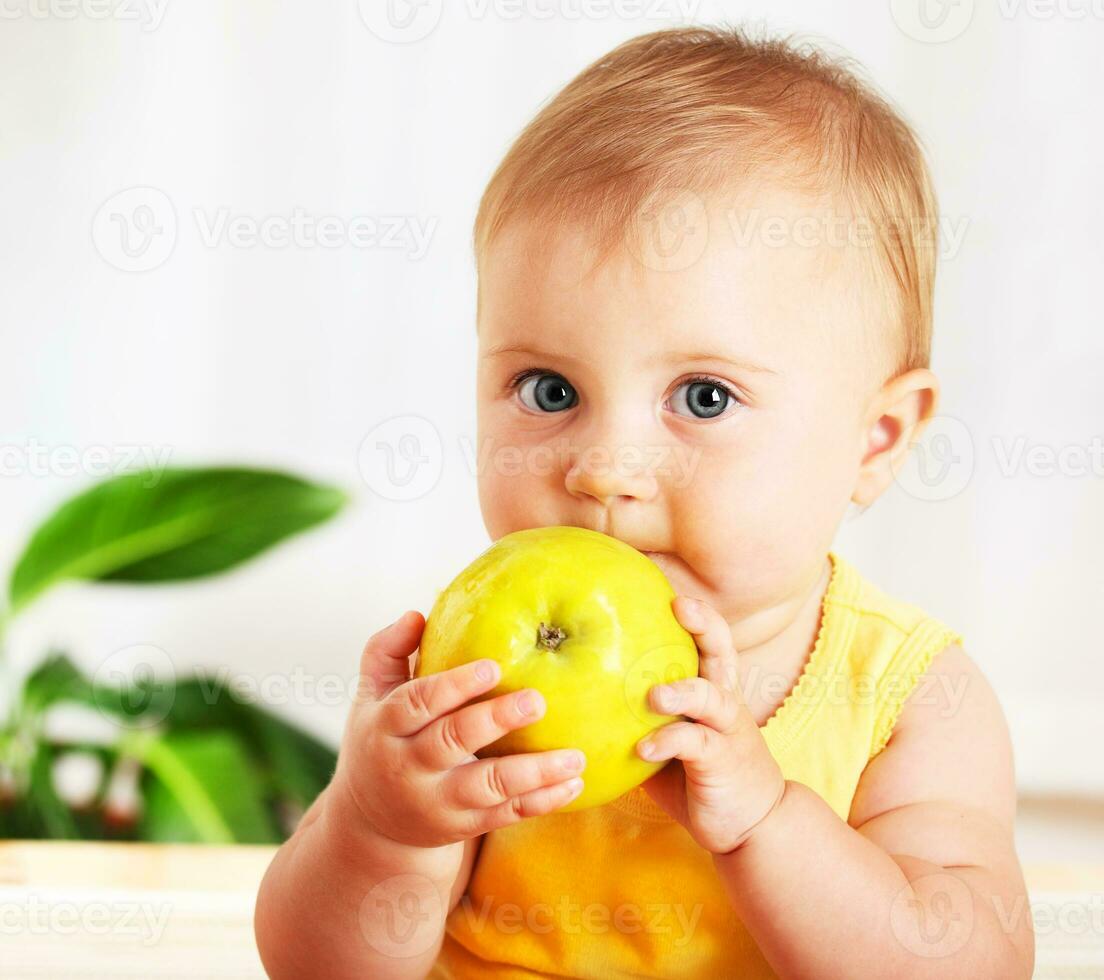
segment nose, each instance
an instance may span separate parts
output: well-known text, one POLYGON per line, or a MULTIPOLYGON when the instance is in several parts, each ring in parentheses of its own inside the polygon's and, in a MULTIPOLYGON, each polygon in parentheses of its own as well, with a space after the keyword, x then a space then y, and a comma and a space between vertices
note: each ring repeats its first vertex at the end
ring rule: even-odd
POLYGON ((647 453, 641 448, 623 446, 613 451, 608 446, 590 446, 574 454, 565 476, 565 487, 570 494, 580 499, 590 497, 606 508, 617 499, 644 501, 652 500, 657 494, 657 480, 647 469, 647 453))

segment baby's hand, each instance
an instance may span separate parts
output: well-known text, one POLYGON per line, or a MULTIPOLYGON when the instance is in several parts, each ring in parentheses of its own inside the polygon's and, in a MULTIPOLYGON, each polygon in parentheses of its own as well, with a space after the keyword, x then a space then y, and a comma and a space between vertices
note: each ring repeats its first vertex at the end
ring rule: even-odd
POLYGON ((653 709, 663 714, 680 714, 695 720, 669 723, 637 744, 641 757, 653 762, 677 758, 682 764, 667 766, 643 785, 655 802, 688 830, 700 846, 713 853, 725 853, 744 843, 756 825, 776 806, 786 786, 784 778, 743 699, 737 680, 736 654, 727 622, 709 604, 680 596, 674 602, 674 613, 687 631, 694 635, 700 654, 699 677, 653 687, 649 693, 653 709))
POLYGON ((411 679, 408 659, 420 640, 425 623, 421 615, 408 613, 369 640, 361 660, 360 693, 349 717, 335 781, 339 781, 372 831, 399 843, 428 848, 455 844, 530 816, 548 813, 572 800, 582 790, 583 753, 568 749, 477 760, 474 753, 511 731, 540 719, 546 705, 538 691, 527 689, 476 703, 468 702, 495 687, 501 671, 494 660, 480 660, 439 673, 411 679))

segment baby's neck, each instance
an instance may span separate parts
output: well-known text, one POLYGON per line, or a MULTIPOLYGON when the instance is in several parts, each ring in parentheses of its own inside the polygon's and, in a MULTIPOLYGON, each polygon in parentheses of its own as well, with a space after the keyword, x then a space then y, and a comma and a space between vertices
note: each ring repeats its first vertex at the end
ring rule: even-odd
POLYGON ((812 582, 790 600, 732 625, 733 642, 738 653, 739 680, 744 697, 758 725, 762 726, 779 707, 800 676, 813 649, 819 629, 822 601, 831 576, 831 563, 827 558, 812 582))

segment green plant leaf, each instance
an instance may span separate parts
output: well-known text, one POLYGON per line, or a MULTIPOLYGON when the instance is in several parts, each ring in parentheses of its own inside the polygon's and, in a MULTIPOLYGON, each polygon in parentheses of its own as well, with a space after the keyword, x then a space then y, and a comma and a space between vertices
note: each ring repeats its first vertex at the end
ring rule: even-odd
POLYGON ((179 681, 165 720, 174 732, 217 727, 233 731, 244 743, 262 770, 276 800, 290 800, 306 810, 329 782, 337 763, 337 753, 325 743, 251 701, 243 701, 220 678, 200 676, 179 681))
POLYGON ((24 679, 19 708, 19 712, 32 715, 40 713, 56 702, 71 701, 87 704, 94 704, 92 688, 87 678, 64 653, 52 652, 24 679))
POLYGON ((125 684, 94 683, 64 654, 52 653, 25 678, 20 702, 17 708, 17 717, 28 720, 42 714, 54 705, 67 702, 85 705, 113 717, 123 726, 141 721, 146 714, 164 717, 176 694, 176 679, 139 676, 132 678, 125 684))
POLYGON ((67 580, 158 582, 190 579, 224 571, 260 553, 281 540, 327 520, 340 510, 347 499, 341 490, 312 483, 286 473, 244 468, 177 469, 140 471, 106 480, 65 503, 34 533, 14 569, 9 585, 10 616, 52 585, 67 580))
POLYGON ((290 800, 305 809, 330 781, 336 764, 336 751, 308 733, 257 705, 241 699, 217 677, 191 677, 177 683, 171 708, 167 711, 165 721, 175 731, 217 728, 233 731, 246 745, 252 758, 257 760, 275 802, 290 800))
POLYGON ((71 810, 57 795, 53 782, 53 761, 56 753, 45 743, 38 743, 30 771, 30 783, 27 795, 31 821, 44 837, 52 839, 79 839, 81 835, 71 810))
POLYGON ((263 749, 263 756, 267 762, 267 776, 281 798, 292 801, 304 811, 329 783, 336 766, 336 753, 326 745, 302 730, 261 709, 246 705, 251 714, 253 729, 263 749))
POLYGON ((263 786, 243 745, 232 732, 211 730, 200 732, 181 732, 137 741, 138 754, 147 769, 142 785, 144 799, 139 835, 143 840, 159 841, 217 843, 277 843, 281 839, 264 802, 263 786))
MULTIPOLYGON (((336 752, 321 741, 261 707, 240 699, 221 677, 195 676, 145 685, 94 685, 66 655, 54 652, 25 679, 18 715, 31 727, 39 753, 80 747, 71 742, 53 748, 39 741, 37 720, 53 706, 68 702, 92 706, 118 719, 121 743, 145 761, 148 750, 163 766, 148 777, 148 821, 133 830, 140 838, 150 833, 163 840, 225 840, 241 833, 267 840, 270 832, 282 840, 297 814, 305 810, 328 783, 336 765, 336 752), (170 793, 161 772, 177 772, 180 768, 157 747, 146 750, 147 741, 158 737, 154 731, 129 729, 148 712, 160 720, 158 728, 170 732, 160 740, 172 748, 181 744, 180 756, 201 763, 205 758, 182 735, 224 735, 233 741, 240 769, 249 769, 223 786, 216 773, 209 792, 233 796, 241 785, 250 785, 252 799, 261 801, 263 817, 256 808, 243 827, 227 830, 216 817, 221 797, 216 797, 214 812, 201 801, 206 791, 198 793, 198 804, 193 798, 170 793), (180 799, 194 800, 189 808, 180 799)), ((100 817, 68 811, 42 778, 43 769, 26 797, 0 805, 0 835, 105 837, 106 829, 100 817)), ((108 769, 116 749, 91 746, 90 750, 104 752, 108 769)), ((188 779, 172 784, 186 787, 188 779)), ((201 774, 200 785, 206 785, 206 775, 201 774)))
POLYGON ((305 811, 329 782, 336 766, 337 755, 333 749, 313 736, 262 707, 241 699, 218 678, 201 676, 187 679, 177 684, 174 701, 164 720, 174 731, 208 730, 214 728, 233 732, 242 742, 255 762, 257 774, 264 784, 264 793, 272 814, 279 819, 280 825, 294 824, 297 813, 305 811))

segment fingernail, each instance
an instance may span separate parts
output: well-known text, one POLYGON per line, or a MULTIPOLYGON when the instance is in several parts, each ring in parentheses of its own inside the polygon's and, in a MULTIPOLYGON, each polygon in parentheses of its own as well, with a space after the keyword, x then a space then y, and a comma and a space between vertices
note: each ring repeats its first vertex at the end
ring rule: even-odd
POLYGON ((583 779, 576 777, 569 780, 565 783, 565 785, 571 798, 577 796, 583 787, 583 779))
POLYGON ((486 683, 490 682, 496 678, 497 665, 494 661, 486 660, 481 660, 476 667, 476 675, 479 681, 486 683))
POLYGON ((650 741, 643 741, 638 746, 638 751, 642 758, 649 759, 655 755, 656 749, 655 744, 650 741))
POLYGON ((704 625, 704 613, 702 605, 700 601, 686 596, 679 596, 681 614, 680 618, 684 624, 699 627, 704 625))
POLYGON ((574 751, 562 757, 561 761, 563 768, 568 771, 583 770, 586 759, 582 752, 578 751, 574 751))
POLYGON ((656 688, 654 695, 657 704, 661 710, 673 711, 679 706, 681 699, 679 692, 669 686, 664 685, 656 688))
POLYGON ((519 711, 521 714, 530 716, 535 715, 539 712, 540 706, 540 696, 534 691, 524 691, 518 698, 516 703, 519 711))

